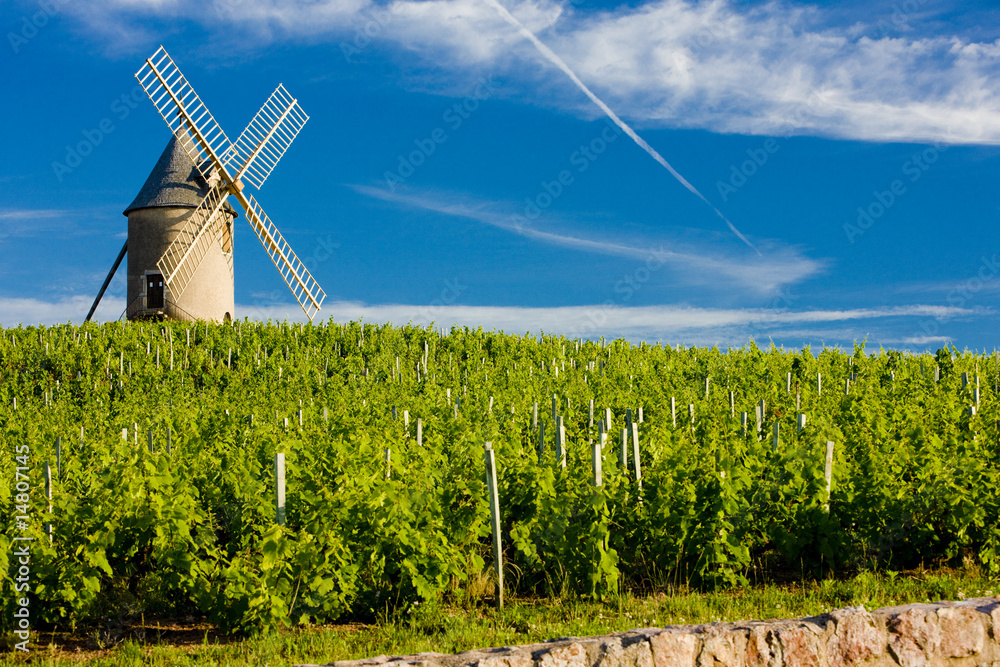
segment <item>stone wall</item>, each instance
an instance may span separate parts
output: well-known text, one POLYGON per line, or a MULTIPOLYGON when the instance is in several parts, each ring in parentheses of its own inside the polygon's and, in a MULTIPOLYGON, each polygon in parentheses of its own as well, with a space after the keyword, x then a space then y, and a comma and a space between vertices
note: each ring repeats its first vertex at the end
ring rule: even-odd
POLYGON ((335 667, 787 667, 1000 667, 1000 596, 962 601, 907 605, 868 611, 860 607, 837 610, 823 615, 803 619, 646 628, 599 637, 558 639, 540 644, 479 650, 451 655, 428 653, 406 656, 382 656, 363 660, 328 663, 335 667))

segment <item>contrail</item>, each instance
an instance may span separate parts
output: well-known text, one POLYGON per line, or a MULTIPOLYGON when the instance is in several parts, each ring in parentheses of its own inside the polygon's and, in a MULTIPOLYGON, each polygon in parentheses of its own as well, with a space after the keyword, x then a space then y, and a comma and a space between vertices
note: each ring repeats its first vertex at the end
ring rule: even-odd
POLYGON ((757 253, 761 254, 745 236, 726 218, 724 214, 667 162, 664 158, 629 126, 606 104, 589 89, 558 55, 543 43, 501 4, 496 0, 485 0, 490 4, 513 26, 538 49, 543 56, 565 73, 582 92, 593 102, 641 148, 666 169, 685 187, 713 209, 718 216, 723 220, 734 234, 757 253))

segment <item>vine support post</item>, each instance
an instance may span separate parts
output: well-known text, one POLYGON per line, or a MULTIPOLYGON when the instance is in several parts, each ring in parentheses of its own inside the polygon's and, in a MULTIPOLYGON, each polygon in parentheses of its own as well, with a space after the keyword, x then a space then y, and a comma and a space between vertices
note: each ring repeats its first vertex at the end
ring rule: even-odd
POLYGON ((627 448, 628 442, 628 433, 626 429, 620 429, 619 463, 623 472, 627 472, 628 452, 627 448))
MULTIPOLYGON (((53 511, 52 504, 52 474, 50 465, 48 461, 45 462, 44 469, 45 495, 47 500, 47 513, 51 515, 53 511)), ((52 526, 51 522, 46 522, 46 532, 51 543, 53 538, 52 531, 52 526)))
POLYGON ((592 443, 593 484, 596 488, 602 486, 602 466, 603 448, 605 444, 607 436, 604 427, 603 423, 599 423, 598 432, 598 439, 592 443))
POLYGON ((779 432, 780 428, 779 426, 779 422, 775 421, 773 425, 773 441, 772 445, 773 447, 773 451, 777 452, 779 444, 779 432))
POLYGON ((556 443, 556 456, 558 464, 561 468, 565 469, 567 465, 566 442, 566 437, 564 421, 562 416, 556 417, 556 429, 555 433, 556 443))
POLYGON ((633 423, 631 427, 631 431, 633 462, 635 479, 639 489, 641 490, 642 486, 642 478, 640 462, 640 454, 638 428, 638 424, 633 423))
POLYGON ((539 420, 537 433, 538 435, 538 455, 539 463, 543 462, 544 454, 544 420, 539 420))
POLYGON ((422 446, 422 418, 418 418, 416 422, 416 442, 418 446, 422 446))
POLYGON ((672 395, 670 405, 671 403, 671 408, 672 428, 676 428, 677 424, 676 423, 676 400, 672 395))
POLYGON ((503 570, 501 540, 501 528, 495 457, 491 442, 487 441, 484 446, 484 453, 489 500, 492 534, 492 542, 494 561, 494 571, 496 579, 497 591, 496 599, 498 608, 503 608, 503 570))
POLYGON ((826 443, 825 464, 824 473, 826 485, 827 500, 824 506, 825 510, 829 513, 829 502, 832 485, 833 465, 834 449, 835 445, 833 441, 827 441, 826 443))
POLYGON ((286 518, 286 507, 285 494, 286 490, 285 477, 285 454, 280 452, 275 454, 275 489, 276 511, 276 523, 284 526, 286 518))

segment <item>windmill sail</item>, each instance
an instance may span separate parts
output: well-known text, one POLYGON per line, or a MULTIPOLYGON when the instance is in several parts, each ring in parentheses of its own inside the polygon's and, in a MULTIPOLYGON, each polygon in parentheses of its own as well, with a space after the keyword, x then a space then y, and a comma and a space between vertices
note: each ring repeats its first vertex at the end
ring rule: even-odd
POLYGON ((158 111, 207 181, 211 183, 216 179, 215 170, 223 166, 220 157, 232 152, 232 143, 167 53, 161 46, 145 63, 135 75, 158 111))
POLYGON ((174 299, 179 298, 187 287, 211 246, 215 242, 220 243, 222 239, 222 231, 225 224, 223 210, 227 192, 218 184, 212 188, 194 212, 189 216, 181 230, 157 264, 174 299))
POLYGON ((230 172, 236 174, 234 180, 245 179, 259 189, 309 118, 295 99, 280 84, 258 112, 237 140, 226 159, 230 172))
POLYGON ((270 258, 300 305, 311 320, 320 309, 325 297, 325 293, 278 231, 259 205, 251 196, 247 196, 246 216, 270 258))

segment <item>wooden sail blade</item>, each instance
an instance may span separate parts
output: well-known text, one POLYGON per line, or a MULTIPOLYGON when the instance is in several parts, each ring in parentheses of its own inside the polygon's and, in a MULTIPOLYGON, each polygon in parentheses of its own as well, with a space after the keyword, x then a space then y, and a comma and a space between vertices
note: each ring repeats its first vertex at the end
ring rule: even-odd
POLYGON ((245 179, 259 189, 309 118, 302 109, 297 100, 291 96, 283 86, 279 85, 236 141, 231 152, 226 157, 227 167, 230 173, 236 173, 235 180, 245 179))
POLYGON ((326 295, 259 205, 251 196, 245 194, 246 204, 246 217, 268 255, 307 316, 311 321, 319 310, 326 295))
POLYGON ((213 243, 221 243, 223 228, 225 224, 225 213, 223 208, 228 192, 220 185, 215 185, 209 192, 200 204, 188 218, 180 231, 157 264, 174 300, 178 299, 183 293, 207 254, 213 243))
POLYGON ((213 172, 224 169, 222 157, 232 152, 232 143, 162 46, 142 66, 135 76, 173 133, 206 180, 210 183, 214 181, 213 172))

